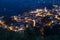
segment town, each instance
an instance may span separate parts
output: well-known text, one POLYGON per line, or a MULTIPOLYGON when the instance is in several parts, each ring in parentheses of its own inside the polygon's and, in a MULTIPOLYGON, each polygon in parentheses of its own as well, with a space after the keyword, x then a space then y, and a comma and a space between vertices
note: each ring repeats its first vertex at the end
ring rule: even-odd
MULTIPOLYGON (((28 12, 24 12, 23 15, 19 15, 21 14, 10 16, 11 17, 0 16, 0 26, 1 28, 11 30, 17 32, 25 32, 23 31, 27 28, 30 28, 32 30, 34 30, 32 29, 36 27, 39 28, 43 28, 39 30, 42 32, 43 35, 43 31, 45 30, 42 30, 46 27, 50 27, 52 30, 53 27, 50 26, 53 26, 57 24, 60 25, 60 6, 58 5, 51 5, 55 8, 50 9, 46 9, 48 8, 46 7, 39 9, 32 10, 28 12)), ((59 28, 58 27, 58 29, 59 29, 59 28)))

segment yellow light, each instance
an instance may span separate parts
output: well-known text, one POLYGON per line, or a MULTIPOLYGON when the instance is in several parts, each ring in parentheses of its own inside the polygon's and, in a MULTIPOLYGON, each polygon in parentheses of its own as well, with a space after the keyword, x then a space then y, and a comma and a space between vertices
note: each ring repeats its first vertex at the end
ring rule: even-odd
POLYGON ((36 16, 41 16, 41 17, 43 16, 39 13, 37 13, 36 16))
POLYGON ((52 24, 53 22, 54 24, 54 20, 50 21, 50 22, 45 24, 44 26, 51 26, 52 24))
POLYGON ((28 28, 28 24, 27 23, 26 28, 28 28))
POLYGON ((27 17, 25 17, 25 22, 30 22, 28 21, 32 20, 27 17))
POLYGON ((45 9, 45 12, 47 12, 47 9, 45 9))
POLYGON ((25 22, 29 22, 27 19, 25 22))
POLYGON ((19 30, 11 30, 17 32, 19 30))
POLYGON ((4 24, 4 21, 0 20, 0 24, 4 24))
POLYGON ((56 19, 58 15, 55 15, 55 17, 56 19))
POLYGON ((14 20, 17 20, 17 16, 14 16, 14 20))
POLYGON ((46 26, 51 26, 51 23, 47 23, 47 24, 44 25, 46 26))
POLYGON ((43 11, 42 9, 37 9, 34 11, 29 12, 31 13, 39 13, 43 11))
POLYGON ((52 23, 54 23, 53 19, 51 22, 52 23))
POLYGON ((60 20, 60 18, 56 18, 59 20, 60 20))
POLYGON ((33 19, 29 19, 27 20, 31 20, 33 19))
POLYGON ((5 25, 5 28, 7 28, 7 25, 5 25))
POLYGON ((49 11, 46 15, 50 15, 48 16, 52 15, 49 11))
POLYGON ((10 30, 13 30, 13 27, 11 26, 7 28, 10 30))
POLYGON ((23 28, 19 28, 20 29, 17 29, 21 31, 25 29, 23 28))
POLYGON ((36 20, 32 20, 33 21, 33 25, 35 28, 36 24, 36 20))
POLYGON ((44 10, 40 9, 36 9, 36 12, 42 12, 44 10))
POLYGON ((60 20, 60 19, 57 14, 56 16, 55 14, 55 18, 58 20, 60 20))

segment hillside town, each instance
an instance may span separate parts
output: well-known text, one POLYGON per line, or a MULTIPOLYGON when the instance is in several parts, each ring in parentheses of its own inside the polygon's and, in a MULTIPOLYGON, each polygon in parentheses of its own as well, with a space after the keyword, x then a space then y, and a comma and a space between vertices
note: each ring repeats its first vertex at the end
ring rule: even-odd
MULTIPOLYGON (((17 32, 21 32, 25 30, 27 28, 29 28, 33 30, 32 28, 37 27, 37 28, 41 28, 42 26, 42 28, 52 26, 57 24, 60 25, 60 6, 58 5, 51 5, 55 8, 49 9, 46 8, 48 7, 41 8, 43 9, 38 9, 32 10, 28 12, 24 12, 23 15, 19 15, 21 14, 10 16, 11 17, 0 16, 0 27, 3 27, 1 28, 11 30, 17 32)), ((49 27, 52 28, 54 27, 49 27)))

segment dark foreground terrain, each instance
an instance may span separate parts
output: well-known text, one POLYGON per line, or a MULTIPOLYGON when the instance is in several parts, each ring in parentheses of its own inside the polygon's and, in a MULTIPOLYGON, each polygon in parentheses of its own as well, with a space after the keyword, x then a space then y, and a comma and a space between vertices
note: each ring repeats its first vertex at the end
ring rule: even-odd
POLYGON ((49 27, 45 29, 44 35, 45 34, 43 37, 43 39, 41 34, 37 29, 36 27, 35 30, 36 31, 31 30, 30 31, 28 27, 24 32, 19 33, 21 32, 17 32, 11 31, 6 29, 0 28, 0 40, 60 40, 60 29, 55 28, 59 25, 55 25, 54 27, 53 25, 53 29, 50 29, 49 27))

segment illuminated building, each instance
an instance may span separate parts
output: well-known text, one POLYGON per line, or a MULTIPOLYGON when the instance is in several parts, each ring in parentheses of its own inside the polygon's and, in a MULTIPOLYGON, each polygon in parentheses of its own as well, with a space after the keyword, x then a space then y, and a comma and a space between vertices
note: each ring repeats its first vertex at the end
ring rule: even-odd
POLYGON ((9 26, 8 29, 13 31, 13 27, 11 26, 9 26))
POLYGON ((36 20, 32 20, 33 22, 33 27, 37 26, 36 25, 36 20))
POLYGON ((60 16, 59 18, 58 15, 55 15, 55 18, 58 20, 60 20, 60 16))
POLYGON ((17 20, 17 16, 13 16, 15 17, 12 19, 17 20))
POLYGON ((52 15, 48 10, 48 13, 45 15, 51 16, 52 15))
POLYGON ((44 11, 45 12, 47 12, 47 8, 45 6, 44 11))
POLYGON ((26 28, 30 27, 28 26, 30 25, 26 24, 26 28))
MULTIPOLYGON (((9 29, 9 30, 15 31, 15 32, 24 31, 25 30, 25 28, 29 28, 33 26, 33 27, 40 27, 40 25, 43 25, 45 27, 45 26, 52 26, 54 24, 55 25, 55 24, 60 24, 60 16, 59 16, 60 15, 60 10, 58 8, 59 6, 58 5, 53 5, 55 8, 52 8, 52 10, 49 9, 47 9, 47 7, 41 9, 36 9, 34 11, 26 12, 23 15, 20 15, 19 14, 15 16, 11 16, 12 19, 9 20, 9 21, 12 20, 12 21, 9 26, 7 24, 9 24, 8 21, 6 25, 5 22, 6 20, 3 20, 4 16, 2 16, 0 17, 0 27, 3 27, 4 26, 4 28, 9 29), (47 19, 45 21, 43 20, 43 22, 42 22, 42 19, 47 19), (45 17, 47 17, 45 18, 45 17), (37 25, 37 24, 39 24, 37 25), (12 19, 13 19, 13 20, 12 19), (43 25, 44 24, 44 25, 43 25)), ((42 31, 44 31, 44 29, 43 28, 40 30, 42 32, 42 36, 44 33, 42 31)))
POLYGON ((4 22, 5 21, 0 20, 0 24, 2 24, 3 26, 4 22))

